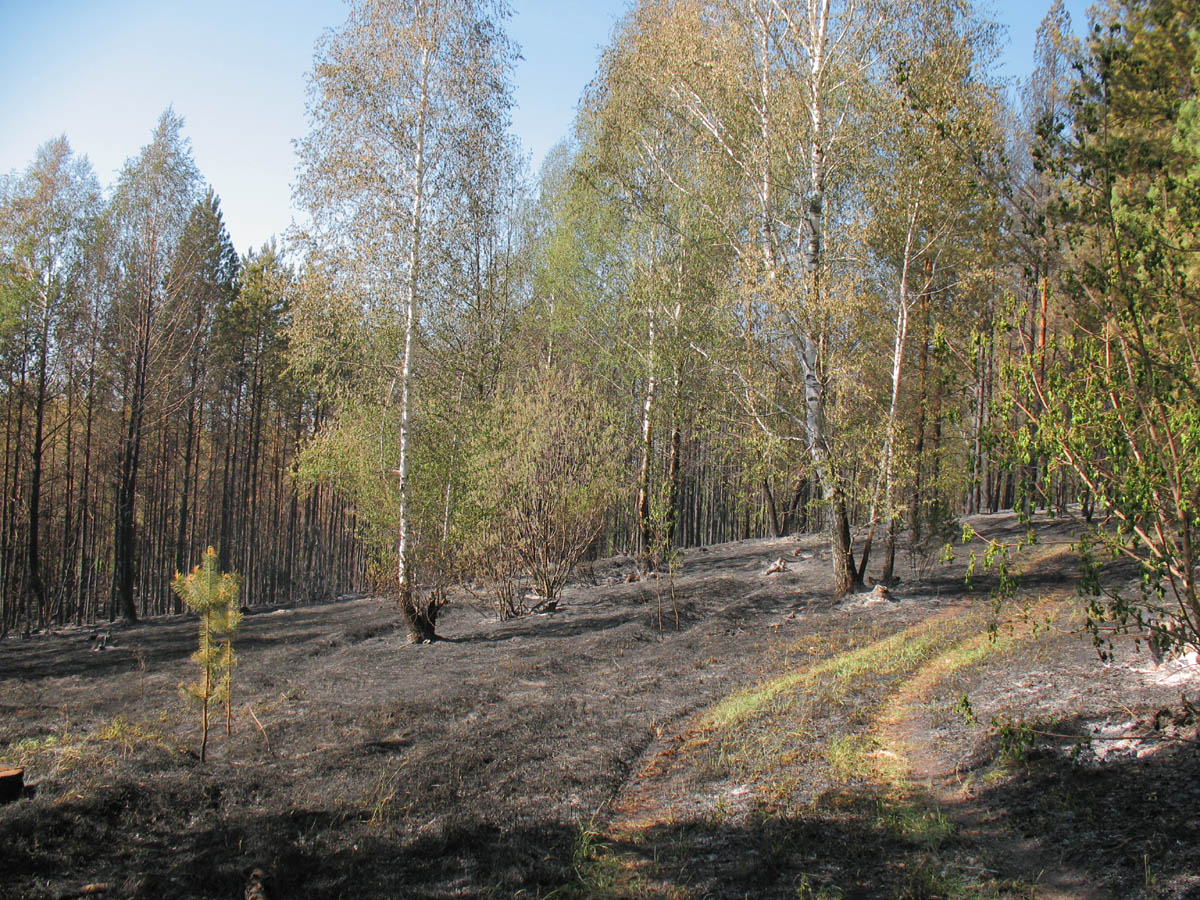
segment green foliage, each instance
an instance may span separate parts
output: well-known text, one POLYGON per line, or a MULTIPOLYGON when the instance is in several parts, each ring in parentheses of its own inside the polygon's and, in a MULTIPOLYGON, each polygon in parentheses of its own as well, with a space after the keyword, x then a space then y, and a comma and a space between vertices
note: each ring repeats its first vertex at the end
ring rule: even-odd
POLYGON ((626 456, 616 424, 615 412, 597 389, 576 373, 552 369, 537 373, 536 380, 517 389, 510 397, 498 401, 475 443, 468 506, 474 510, 471 543, 472 566, 498 589, 515 579, 527 579, 538 597, 546 601, 555 600, 577 563, 591 550, 623 485, 626 456))
POLYGON ((1195 339, 1200 329, 1200 126, 1195 99, 1200 61, 1200 23, 1194 6, 1158 0, 1112 0, 1098 15, 1075 96, 1074 127, 1051 160, 1064 186, 1050 212, 1059 238, 1068 250, 1056 300, 1067 325, 1060 337, 1030 348, 1010 373, 1019 385, 1016 407, 1026 424, 1013 430, 1018 460, 1045 459, 1038 486, 1048 497, 1056 479, 1071 477, 1081 486, 1080 502, 1094 503, 1112 519, 1107 527, 1095 527, 1084 549, 1084 587, 1093 597, 1088 618, 1099 647, 1110 631, 1147 630, 1159 644, 1200 646, 1200 547, 1200 356, 1195 339), (1142 576, 1139 590, 1100 595, 1097 548, 1138 562, 1142 576))
POLYGON ((396 412, 383 405, 364 401, 356 404, 347 404, 336 421, 325 426, 301 449, 293 473, 299 490, 306 491, 316 484, 329 485, 353 502, 358 532, 370 554, 370 573, 379 588, 391 581, 395 566, 395 537, 398 519, 398 497, 395 490, 391 450, 396 446, 398 426, 396 412))
POLYGON ((999 757, 1001 761, 1010 764, 1023 764, 1028 761, 1030 753, 1036 742, 1037 733, 1032 724, 1022 718, 1014 719, 1001 715, 992 717, 991 726, 999 744, 999 757))
MULTIPOLYGON (((271 366, 274 352, 285 354, 289 378, 321 397, 328 410, 315 433, 300 449, 293 472, 295 486, 304 494, 318 485, 329 487, 350 501, 355 512, 355 527, 367 553, 368 575, 377 591, 395 590, 400 507, 396 472, 399 455, 401 413, 397 399, 396 348, 403 345, 403 323, 399 311, 389 305, 373 303, 356 282, 334 264, 313 255, 297 283, 293 304, 286 312, 260 312, 284 326, 276 347, 263 360, 271 366)), ((414 387, 412 459, 409 489, 411 556, 418 569, 425 568, 439 542, 445 466, 441 460, 453 442, 443 423, 455 419, 441 386, 432 378, 420 378, 414 387)), ((276 277, 268 268, 264 285, 268 292, 276 277)), ((247 307, 243 314, 258 315, 247 307)))
POLYGON ((17 337, 21 327, 22 310, 27 306, 28 282, 21 274, 17 266, 8 261, 0 261, 0 346, 13 349, 7 352, 15 352, 18 345, 17 337))
POLYGON ((971 703, 968 695, 964 693, 960 697, 954 707, 954 711, 959 714, 964 724, 968 727, 973 727, 978 724, 978 719, 971 703))
POLYGON ((268 243, 258 251, 251 251, 242 261, 237 290, 226 293, 219 298, 214 326, 214 348, 222 370, 234 383, 247 383, 255 390, 262 383, 273 384, 281 379, 286 359, 286 338, 293 277, 273 243, 268 243))
POLYGON ((232 688, 232 673, 236 663, 233 641, 242 618, 238 602, 240 580, 237 575, 219 572, 217 552, 210 546, 205 553, 203 562, 188 575, 177 574, 172 582, 172 589, 199 617, 198 651, 191 657, 201 668, 201 678, 190 684, 180 685, 181 690, 199 704, 201 711, 201 761, 205 760, 208 740, 210 704, 224 703, 227 735, 231 728, 232 688))

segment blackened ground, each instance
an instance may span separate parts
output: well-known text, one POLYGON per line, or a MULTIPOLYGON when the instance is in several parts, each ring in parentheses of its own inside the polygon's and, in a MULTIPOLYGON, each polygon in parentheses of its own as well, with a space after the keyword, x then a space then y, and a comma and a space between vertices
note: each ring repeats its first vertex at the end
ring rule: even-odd
MULTIPOLYGON (((644 766, 693 716, 738 688, 779 672, 801 639, 836 653, 862 634, 877 638, 935 617, 983 614, 988 581, 966 592, 961 563, 901 585, 892 602, 833 601, 827 548, 815 537, 737 543, 688 551, 677 576, 626 583, 633 562, 618 558, 595 565, 596 583, 571 586, 557 612, 501 622, 465 603, 450 607, 439 626, 444 642, 411 646, 395 606, 375 598, 249 614, 238 636, 233 735, 214 725, 206 764, 198 761, 198 715, 181 700, 179 684, 194 679, 195 622, 186 616, 109 629, 83 629, 0 643, 0 760, 26 766, 27 796, 0 809, 0 898, 78 896, 85 886, 105 884, 108 897, 240 898, 252 869, 263 868, 268 895, 275 898, 544 896, 556 891, 581 896, 601 890, 580 872, 590 836, 611 820, 644 766), (782 575, 763 574, 777 557, 789 564, 782 575)), ((975 809, 998 809, 1000 840, 1021 837, 1049 843, 1086 821, 1096 860, 1082 866, 1121 888, 1140 879, 1181 884, 1197 853, 1176 851, 1171 840, 1195 840, 1194 755, 1118 756, 1086 768, 1057 755, 1042 769, 1025 769, 972 798, 975 809), (1129 805, 1128 790, 1146 799, 1138 827, 1112 824, 1111 805, 1129 805), (1175 833, 1153 825, 1168 810, 1175 833)), ((774 893, 784 885, 761 863, 775 849, 803 843, 805 866, 853 873, 843 884, 870 884, 881 859, 855 856, 875 822, 849 802, 808 818, 750 819, 703 817, 660 826, 706 848, 663 895, 737 897, 774 893)), ((1080 707, 1078 727, 1165 703, 1180 690, 1129 678, 1080 707)), ((1093 677, 1094 654, 1074 636, 1055 692, 1075 705, 1093 677)), ((991 739, 930 719, 928 740, 969 752, 991 739)), ((1059 655, 1039 651, 1015 658, 1004 679, 1052 670, 1059 655)), ((1061 586, 1068 572, 1031 572, 1032 580, 1061 586)), ((996 518, 991 533, 1020 533, 1012 519, 996 518)), ((786 871, 793 897, 798 872, 786 871)))

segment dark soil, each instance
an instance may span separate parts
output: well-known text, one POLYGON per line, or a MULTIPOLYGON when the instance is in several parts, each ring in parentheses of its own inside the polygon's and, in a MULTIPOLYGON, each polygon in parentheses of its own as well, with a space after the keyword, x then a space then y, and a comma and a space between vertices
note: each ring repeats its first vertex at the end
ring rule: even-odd
MULTIPOLYGON (((784 806, 741 805, 724 776, 695 757, 684 772, 654 764, 688 732, 693 717, 744 684, 935 617, 980 621, 989 608, 986 578, 966 592, 961 564, 903 583, 890 601, 831 600, 827 548, 815 537, 737 543, 686 552, 678 576, 627 583, 628 558, 595 564, 596 584, 572 585, 556 612, 500 622, 464 603, 450 607, 438 626, 444 642, 410 646, 396 607, 374 598, 249 614, 238 636, 233 735, 215 726, 206 763, 198 761, 198 715, 182 700, 177 686, 194 678, 195 621, 180 617, 109 629, 101 650, 93 628, 0 643, 0 761, 26 766, 26 795, 0 809, 0 898, 80 897, 88 886, 108 897, 239 898, 257 867, 272 898, 590 896, 794 896, 811 884, 835 884, 844 896, 901 896, 905 881, 889 868, 869 788, 833 791, 811 772, 784 806), (603 888, 587 874, 590 842, 651 803, 658 811, 626 850, 687 845, 677 867, 662 855, 651 883, 603 888), (726 802, 719 817, 711 807, 720 790, 726 802), (787 572, 763 575, 782 556, 787 572)), ((1045 886, 1045 896, 1200 896, 1200 782, 1194 725, 1179 696, 1200 686, 1187 669, 1155 669, 1129 646, 1118 664, 1103 667, 1084 638, 1058 633, 1020 645, 984 670, 959 672, 903 723, 931 795, 958 823, 961 846, 990 846, 985 865, 1000 877, 1045 886), (1021 764, 992 779, 980 777, 999 752, 992 716, 1022 717, 1063 738, 1035 736, 1021 764), (970 728, 946 710, 964 693, 983 725, 970 728), (1072 736, 1114 737, 1079 751, 1072 736)), ((1061 567, 1030 572, 1029 589, 1062 587, 1070 573, 1061 567)), ((836 731, 854 717, 841 706, 812 727, 836 731)), ((874 705, 897 685, 881 682, 860 702, 874 705)), ((995 518, 992 531, 1018 532, 1011 519, 995 518)))

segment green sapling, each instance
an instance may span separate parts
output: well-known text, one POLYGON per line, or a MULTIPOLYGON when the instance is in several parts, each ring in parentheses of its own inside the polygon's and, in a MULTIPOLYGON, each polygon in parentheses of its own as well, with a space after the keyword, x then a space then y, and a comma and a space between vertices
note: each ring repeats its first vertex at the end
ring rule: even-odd
POLYGON ((212 702, 224 703, 227 735, 231 732, 232 674, 236 661, 232 643, 242 617, 237 601, 240 588, 240 577, 229 573, 219 573, 217 553, 211 546, 205 552, 203 563, 186 576, 177 573, 171 587, 189 607, 199 615, 198 651, 191 657, 201 667, 202 675, 195 683, 179 685, 181 690, 201 707, 201 761, 205 762, 212 702))

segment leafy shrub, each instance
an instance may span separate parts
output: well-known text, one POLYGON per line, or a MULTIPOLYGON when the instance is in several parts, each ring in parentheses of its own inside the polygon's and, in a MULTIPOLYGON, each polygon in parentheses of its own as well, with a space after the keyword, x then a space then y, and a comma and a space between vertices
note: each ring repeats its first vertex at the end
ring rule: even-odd
POLYGON ((502 614, 519 614, 524 601, 514 586, 525 580, 540 602, 555 601, 574 569, 593 546, 622 487, 625 457, 612 408, 593 387, 575 373, 547 369, 494 407, 490 424, 474 449, 473 500, 478 518, 470 538, 472 562, 469 567, 491 589, 502 614))

